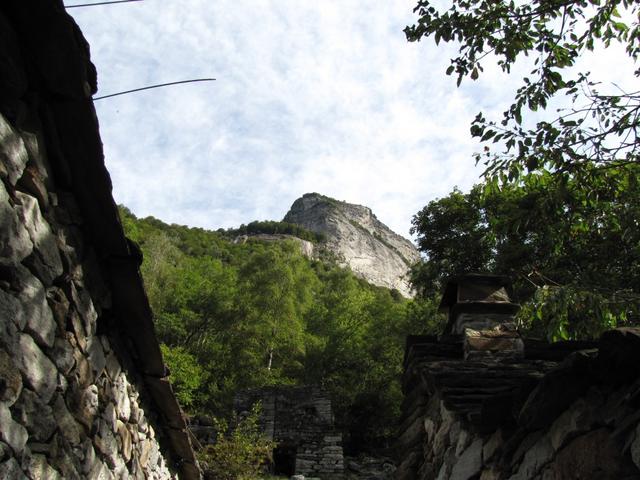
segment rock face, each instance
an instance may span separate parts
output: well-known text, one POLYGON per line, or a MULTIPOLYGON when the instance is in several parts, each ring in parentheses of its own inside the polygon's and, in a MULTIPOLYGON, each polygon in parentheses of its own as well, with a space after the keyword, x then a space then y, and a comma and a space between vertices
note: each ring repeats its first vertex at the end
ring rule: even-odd
POLYGON ((413 296, 408 281, 408 270, 420 257, 418 251, 411 242, 390 230, 387 226, 380 222, 368 207, 343 202, 315 193, 309 193, 296 200, 284 218, 285 222, 296 224, 314 232, 326 235, 326 249, 336 255, 338 261, 341 265, 350 267, 355 274, 375 285, 397 290, 406 297, 413 296))

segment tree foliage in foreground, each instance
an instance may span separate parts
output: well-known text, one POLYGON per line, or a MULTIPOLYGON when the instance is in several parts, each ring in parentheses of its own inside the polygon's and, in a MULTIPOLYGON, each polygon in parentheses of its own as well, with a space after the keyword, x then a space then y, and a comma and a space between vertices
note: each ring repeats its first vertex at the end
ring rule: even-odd
POLYGON ((430 203, 414 217, 414 231, 428 260, 414 269, 413 280, 426 293, 440 287, 445 276, 475 269, 514 275, 520 300, 526 302, 520 317, 524 326, 551 339, 591 337, 620 322, 637 322, 639 309, 639 196, 637 177, 639 172, 640 97, 637 62, 640 51, 640 3, 633 0, 536 0, 517 2, 506 0, 419 0, 414 10, 418 16, 417 23, 404 29, 409 42, 431 37, 437 42, 453 42, 460 47, 445 74, 456 74, 458 86, 464 78, 478 80, 487 62, 494 62, 507 74, 518 64, 532 69, 517 89, 513 102, 500 120, 488 119, 480 112, 471 125, 471 135, 485 143, 484 152, 475 158, 486 165, 485 182, 466 194, 455 191, 447 197, 430 203), (596 84, 590 73, 576 68, 587 52, 596 51, 602 55, 614 44, 622 45, 629 58, 628 64, 613 66, 626 75, 627 86, 596 84))
POLYGON ((518 89, 513 102, 500 121, 487 120, 481 112, 471 125, 471 134, 485 142, 493 142, 504 147, 502 151, 494 154, 487 145, 483 157, 488 175, 498 177, 503 183, 516 181, 529 171, 551 171, 583 178, 588 182, 601 169, 638 163, 640 123, 640 92, 637 88, 640 69, 631 67, 627 77, 632 89, 623 85, 602 86, 591 80, 591 73, 576 71, 574 67, 585 52, 605 49, 615 42, 624 46, 632 66, 640 54, 640 3, 634 0, 538 0, 519 2, 504 0, 451 0, 447 2, 420 0, 414 10, 418 17, 417 23, 404 29, 408 40, 416 41, 432 36, 436 42, 454 42, 460 45, 458 56, 452 59, 446 74, 457 74, 458 86, 466 76, 475 81, 480 75, 486 62, 495 61, 504 72, 510 72, 513 66, 528 56, 533 68, 518 89), (534 126, 527 122, 525 110, 544 111, 554 98, 561 98, 567 106, 557 114, 539 114, 542 119, 534 126))
POLYGON ((395 431, 402 397, 399 382, 406 334, 420 334, 436 327, 437 315, 431 300, 408 301, 387 289, 374 287, 328 260, 310 260, 301 255, 299 244, 291 241, 231 243, 225 233, 165 224, 153 218, 138 219, 122 207, 121 216, 127 235, 139 244, 143 252, 142 273, 154 314, 156 328, 171 374, 171 379, 182 405, 189 411, 224 416, 230 414, 233 396, 238 390, 269 385, 321 384, 331 393, 338 424, 343 430, 347 447, 363 450, 387 445, 395 431))
POLYGON ((431 202, 413 218, 412 232, 417 235, 419 248, 428 258, 413 270, 413 281, 426 297, 440 291, 447 277, 473 271, 484 271, 510 275, 514 280, 517 299, 525 304, 520 316, 523 326, 539 336, 546 336, 551 340, 593 337, 619 323, 637 323, 640 319, 640 187, 637 181, 638 165, 623 169, 610 169, 609 175, 616 175, 613 182, 592 183, 592 190, 588 195, 577 181, 558 182, 551 173, 531 174, 523 177, 520 184, 503 186, 499 189, 488 188, 486 184, 476 185, 468 194, 455 190, 448 196, 431 202))

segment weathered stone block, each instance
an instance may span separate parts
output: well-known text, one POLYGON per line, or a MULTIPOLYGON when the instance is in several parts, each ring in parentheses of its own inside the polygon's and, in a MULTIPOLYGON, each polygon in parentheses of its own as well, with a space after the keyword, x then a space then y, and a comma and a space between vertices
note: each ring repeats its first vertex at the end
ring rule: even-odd
POLYGON ((20 203, 16 208, 18 216, 27 230, 34 247, 34 251, 30 266, 38 273, 38 277, 48 286, 52 284, 54 280, 62 274, 63 270, 61 258, 58 250, 56 237, 52 232, 49 225, 43 218, 36 198, 30 195, 20 192, 16 192, 16 197, 20 203))
MULTIPOLYGON (((23 330, 26 324, 26 316, 21 302, 15 296, 0 289, 0 318, 8 322, 11 321, 16 325, 19 330, 23 330)), ((5 342, 6 345, 12 342, 5 342)))
POLYGON ((5 462, 0 464, 0 478, 6 479, 17 480, 29 480, 20 467, 19 463, 12 457, 5 462))
POLYGON ((16 271, 21 288, 17 298, 21 301, 22 315, 24 318, 24 330, 29 333, 39 345, 47 347, 52 347, 55 338, 56 324, 51 310, 48 305, 45 287, 38 278, 33 275, 25 268, 19 267, 16 271))
POLYGON ((87 476, 87 480, 113 480, 113 476, 110 471, 108 467, 102 461, 97 461, 94 465, 93 469, 89 472, 87 476))
POLYGON ((120 364, 114 352, 110 352, 106 357, 106 365, 105 365, 107 373, 110 379, 113 380, 117 377, 121 370, 120 364))
POLYGON ((47 302, 51 310, 59 332, 64 332, 66 329, 67 321, 67 317, 69 310, 70 303, 63 291, 57 287, 50 287, 46 293, 47 302))
POLYGON ((69 341, 66 335, 72 335, 71 333, 67 332, 64 337, 58 337, 54 340, 54 344, 52 348, 49 352, 49 356, 53 359, 60 373, 66 376, 71 372, 75 364, 74 353, 73 347, 69 341))
POLYGON ((520 358, 524 358, 524 343, 516 331, 505 327, 503 324, 488 330, 476 330, 469 328, 465 328, 464 341, 464 358, 468 359, 480 357, 520 358))
POLYGON ((128 428, 127 428, 126 424, 118 420, 117 427, 117 432, 120 439, 121 451, 125 461, 128 462, 131 458, 133 445, 132 442, 132 438, 128 428))
POLYGON ((10 410, 4 403, 0 403, 0 437, 5 443, 9 445, 16 455, 21 455, 28 439, 27 430, 13 419, 10 410))
POLYGON ((6 179, 11 185, 15 185, 21 176, 29 160, 28 155, 24 142, 19 133, 7 120, 0 112, 0 177, 6 179))
POLYGON ((16 419, 24 426, 26 427, 32 441, 45 442, 50 439, 57 427, 57 424, 54 418, 52 408, 41 400, 39 396, 29 389, 23 389, 19 399, 13 409, 16 415, 16 419))
POLYGON ((98 387, 95 385, 90 385, 79 393, 79 397, 77 400, 77 407, 75 410, 74 415, 78 421, 80 421, 89 431, 91 428, 95 417, 98 411, 99 405, 98 387))
POLYGON ((106 361, 103 348, 101 343, 98 337, 94 336, 90 340, 87 345, 87 349, 89 357, 89 361, 92 366, 95 376, 98 377, 101 375, 106 365, 106 361))
POLYGON ((33 251, 33 245, 29 233, 22 223, 13 207, 8 193, 3 182, 0 182, 0 264, 9 265, 17 265, 33 251))
POLYGON ((503 445, 504 441, 502 430, 498 430, 493 433, 483 446, 483 463, 491 462, 496 454, 503 445))
POLYGON ((53 404, 53 410, 55 418, 58 424, 59 430, 63 437, 73 446, 80 445, 83 433, 82 428, 68 410, 63 397, 58 395, 53 404))
MULTIPOLYGON (((88 360, 79 350, 74 350, 75 365, 76 367, 74 371, 75 377, 77 380, 78 389, 82 389, 86 388, 93 383, 95 377, 94 377, 90 362, 88 360)), ((106 382, 100 380, 103 379, 97 379, 100 397, 106 395, 105 386, 106 382)))
POLYGON ((548 437, 544 435, 526 452, 516 474, 509 478, 512 480, 528 480, 534 478, 552 458, 554 454, 554 450, 548 437))
POLYGON ((50 458, 49 462, 56 470, 60 472, 62 477, 66 480, 84 480, 85 476, 81 476, 75 463, 71 458, 71 457, 65 450, 61 450, 55 457, 50 458))
POLYGON ((477 475, 480 471, 482 467, 482 439, 476 439, 462 454, 456 461, 451 472, 450 480, 467 480, 477 475))
POLYGON ((110 426, 114 434, 117 430, 117 421, 118 421, 116 412, 114 404, 110 402, 105 409, 101 417, 104 418, 110 426))
POLYGON ((31 456, 28 462, 27 471, 31 480, 62 480, 61 474, 47 463, 47 458, 43 455, 37 454, 31 456))
POLYGON ((565 441, 587 431, 594 420, 593 413, 583 398, 580 398, 569 408, 556 419, 550 428, 549 433, 549 437, 552 445, 555 450, 559 450, 564 445, 565 441))
POLYGON ((85 476, 94 468, 97 458, 93 444, 91 440, 87 436, 84 440, 81 447, 83 455, 80 466, 80 470, 85 476))
MULTIPOLYGON (((23 174, 18 183, 18 188, 23 191, 36 198, 42 212, 47 212, 50 207, 50 202, 48 192, 45 183, 45 177, 43 174, 44 170, 39 168, 32 164, 30 164, 24 169, 23 174)), ((38 142, 35 135, 23 131, 23 140, 31 158, 39 158, 38 146, 38 142)))
POLYGON ((87 290, 80 288, 71 281, 71 288, 70 293, 77 310, 83 322, 85 333, 89 338, 96 334, 97 320, 98 316, 91 298, 87 290))
MULTIPOLYGON (((0 349, 0 400, 4 402, 7 406, 11 406, 18 398, 22 390, 22 377, 12 358, 2 349, 0 349)), ((0 310, 0 316, 2 313, 0 310)))
POLYGON ((98 450, 103 454, 109 465, 109 466, 114 467, 116 462, 116 458, 118 454, 118 448, 116 438, 107 422, 103 420, 99 420, 98 427, 98 434, 94 439, 94 443, 98 450))
POLYGON ((611 438, 607 429, 603 428, 590 432, 575 439, 559 452, 554 460, 545 471, 543 476, 544 480, 562 480, 570 478, 582 479, 593 478, 611 479, 632 478, 638 478, 638 470, 633 467, 627 457, 623 456, 615 442, 611 438))
POLYGON ((75 337, 76 342, 82 351, 86 353, 88 349, 87 339, 87 335, 85 330, 84 323, 80 315, 74 307, 69 310, 68 318, 71 328, 75 337))
POLYGON ((24 376, 24 380, 29 387, 37 393, 44 402, 48 403, 51 399, 55 391, 57 384, 57 371, 55 366, 35 343, 31 336, 21 333, 18 336, 18 349, 16 353, 16 362, 18 367, 24 376))
POLYGON ((128 421, 131 415, 131 405, 127 388, 129 384, 123 371, 121 372, 113 383, 113 391, 117 414, 119 419, 123 421, 128 421))

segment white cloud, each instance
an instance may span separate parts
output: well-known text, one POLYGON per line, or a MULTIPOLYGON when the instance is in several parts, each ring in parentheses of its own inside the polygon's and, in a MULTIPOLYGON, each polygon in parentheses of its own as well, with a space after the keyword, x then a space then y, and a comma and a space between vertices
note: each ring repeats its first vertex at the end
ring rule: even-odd
POLYGON ((177 86, 98 101, 97 106, 108 167, 113 179, 115 200, 126 205, 139 215, 153 215, 166 221, 212 228, 235 226, 256 219, 280 219, 297 196, 312 190, 371 207, 381 220, 400 233, 408 236, 411 216, 432 199, 446 194, 456 185, 465 189, 476 181, 481 169, 475 166, 471 155, 478 146, 468 135, 471 120, 481 108, 500 112, 514 93, 503 88, 504 76, 495 69, 487 70, 484 81, 466 83, 456 90, 454 78, 443 76, 454 50, 434 47, 432 43, 407 44, 402 29, 414 20, 412 13, 415 0, 363 2, 349 0, 302 2, 291 0, 147 0, 137 3, 69 10, 80 24, 92 48, 93 61, 98 66, 101 95, 152 84, 215 75, 217 82, 177 86))

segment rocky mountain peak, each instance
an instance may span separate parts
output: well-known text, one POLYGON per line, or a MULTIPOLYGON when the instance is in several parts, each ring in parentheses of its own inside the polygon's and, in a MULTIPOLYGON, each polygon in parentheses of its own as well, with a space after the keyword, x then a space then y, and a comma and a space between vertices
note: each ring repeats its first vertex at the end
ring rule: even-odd
POLYGON ((419 260, 420 256, 414 245, 408 240, 397 234, 377 219, 369 207, 344 202, 316 193, 307 193, 295 201, 284 218, 285 222, 299 225, 310 231, 321 233, 326 237, 326 248, 335 254, 342 266, 349 266, 354 273, 375 285, 396 289, 404 296, 411 298, 412 294, 408 281, 408 271, 410 266, 419 260))

